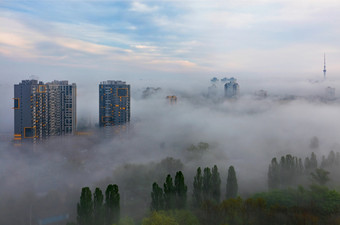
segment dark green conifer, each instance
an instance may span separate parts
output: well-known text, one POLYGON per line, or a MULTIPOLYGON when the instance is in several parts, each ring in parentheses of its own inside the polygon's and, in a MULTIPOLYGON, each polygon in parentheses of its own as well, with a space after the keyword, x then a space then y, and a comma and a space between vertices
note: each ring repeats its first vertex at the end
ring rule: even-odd
POLYGON ((151 210, 156 210, 156 211, 165 209, 164 208, 164 195, 163 191, 156 182, 154 182, 152 187, 151 198, 152 198, 151 205, 151 210))
POLYGON ((180 171, 179 170, 176 174, 175 179, 175 183, 176 201, 176 205, 177 209, 181 209, 185 208, 186 204, 187 196, 187 187, 185 184, 184 180, 184 176, 182 172, 180 171))
POLYGON ((200 166, 199 168, 198 166, 197 170, 195 178, 194 176, 193 189, 193 206, 196 207, 200 207, 202 202, 202 191, 203 179, 200 166))
POLYGON ((115 183, 114 185, 110 184, 107 188, 105 192, 105 196, 106 220, 106 224, 111 224, 116 223, 119 221, 120 215, 120 198, 118 186, 115 183))
POLYGON ((92 225, 93 219, 93 204, 91 191, 89 187, 83 187, 82 189, 79 203, 77 205, 77 221, 79 225, 92 225))
POLYGON ((217 203, 219 203, 220 199, 221 191, 221 182, 220 175, 218 171, 218 169, 216 165, 215 164, 212 170, 212 176, 211 180, 212 186, 212 199, 217 203))
POLYGON ((226 188, 226 199, 235 198, 237 197, 238 189, 238 185, 235 171, 233 166, 230 166, 228 170, 228 174, 226 188))

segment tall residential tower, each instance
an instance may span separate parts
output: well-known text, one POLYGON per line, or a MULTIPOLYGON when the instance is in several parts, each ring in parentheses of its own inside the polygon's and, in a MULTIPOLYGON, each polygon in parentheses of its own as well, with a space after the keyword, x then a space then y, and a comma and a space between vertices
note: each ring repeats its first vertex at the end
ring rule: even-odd
POLYGON ((109 81, 104 81, 100 83, 99 88, 99 126, 102 127, 119 126, 123 126, 130 121, 130 85, 123 81, 119 81, 107 80, 109 81))
POLYGON ((235 78, 231 78, 229 82, 224 85, 225 95, 226 98, 234 98, 238 96, 239 92, 239 84, 237 83, 235 78))
POLYGON ((56 136, 69 134, 73 134, 76 130, 76 85, 74 84, 69 85, 67 81, 55 81, 44 84, 43 82, 35 80, 24 80, 20 83, 14 85, 14 140, 18 141, 25 139, 31 139, 35 142, 39 140, 47 138, 49 136, 56 136))

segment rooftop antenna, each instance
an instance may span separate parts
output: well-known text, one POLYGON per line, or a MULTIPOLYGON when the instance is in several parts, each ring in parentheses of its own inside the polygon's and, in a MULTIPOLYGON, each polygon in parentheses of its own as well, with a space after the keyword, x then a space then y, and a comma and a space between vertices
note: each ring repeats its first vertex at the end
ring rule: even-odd
POLYGON ((325 52, 324 54, 324 67, 323 72, 324 76, 324 80, 326 80, 326 61, 325 52))

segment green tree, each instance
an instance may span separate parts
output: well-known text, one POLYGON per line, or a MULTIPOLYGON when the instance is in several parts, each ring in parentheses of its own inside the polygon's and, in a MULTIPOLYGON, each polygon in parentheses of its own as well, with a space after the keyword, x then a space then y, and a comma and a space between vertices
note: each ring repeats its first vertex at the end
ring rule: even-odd
POLYGON ((120 198, 118 186, 115 183, 114 185, 110 184, 107 188, 105 192, 105 196, 106 220, 106 224, 108 224, 110 225, 119 221, 120 215, 120 198))
POLYGON ((310 162, 309 160, 309 165, 311 170, 315 170, 317 167, 317 160, 316 156, 314 152, 312 152, 311 155, 310 162))
POLYGON ((104 197, 102 192, 98 187, 95 189, 95 193, 93 195, 93 214, 94 224, 97 225, 103 225, 104 223, 104 207, 103 203, 104 201, 104 197))
POLYGON ((211 184, 212 188, 212 199, 217 203, 219 203, 220 199, 221 191, 221 182, 220 175, 218 171, 218 169, 216 165, 215 164, 212 170, 211 184))
POLYGON ((153 211, 155 212, 152 212, 151 216, 143 219, 142 224, 143 225, 179 225, 173 217, 166 215, 166 213, 161 211, 157 212, 158 211, 153 211))
POLYGON ((237 197, 238 190, 238 186, 236 174, 233 166, 230 166, 228 170, 228 174, 226 188, 226 199, 235 198, 237 197))
POLYGON ((163 210, 164 208, 164 195, 163 191, 155 181, 152 186, 151 199, 152 197, 151 206, 151 210, 163 210))
POLYGON ((211 180, 211 176, 212 176, 210 168, 206 167, 204 170, 203 177, 202 192, 204 201, 205 200, 210 200, 211 198, 211 189, 212 185, 211 180))
POLYGON ((119 225, 134 225, 135 223, 133 219, 129 217, 123 217, 125 218, 121 218, 118 224, 119 225))
POLYGON ((196 176, 194 177, 193 188, 193 205, 196 207, 200 207, 202 202, 202 191, 203 179, 201 171, 201 167, 197 168, 196 176))
POLYGON ((269 164, 268 173, 268 188, 270 189, 274 189, 279 187, 280 185, 280 169, 276 158, 273 158, 270 165, 269 164))
POLYGON ((173 184, 172 178, 170 174, 168 174, 166 178, 166 181, 163 186, 164 186, 164 193, 165 209, 169 210, 170 209, 174 209, 175 203, 175 188, 173 184))
POLYGON ((315 170, 316 171, 311 173, 312 180, 316 182, 321 185, 324 185, 330 180, 329 175, 331 173, 323 169, 319 168, 318 168, 315 170))
POLYGON ((89 187, 83 187, 82 189, 79 203, 77 205, 77 221, 79 225, 92 225, 93 217, 93 204, 91 191, 89 187))
POLYGON ((175 176, 175 184, 176 200, 176 205, 177 209, 181 209, 185 208, 186 204, 187 196, 187 185, 185 185, 184 178, 184 176, 182 172, 180 171, 178 171, 175 176))

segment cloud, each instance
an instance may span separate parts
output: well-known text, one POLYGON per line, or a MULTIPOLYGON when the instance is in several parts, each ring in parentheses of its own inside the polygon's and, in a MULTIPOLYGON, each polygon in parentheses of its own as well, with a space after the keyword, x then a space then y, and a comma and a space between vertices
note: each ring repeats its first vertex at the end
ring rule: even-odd
POLYGON ((131 6, 130 11, 132 11, 142 13, 147 13, 154 12, 158 10, 158 7, 156 6, 152 6, 152 7, 147 5, 140 2, 137 2, 135 1, 131 3, 131 6))

